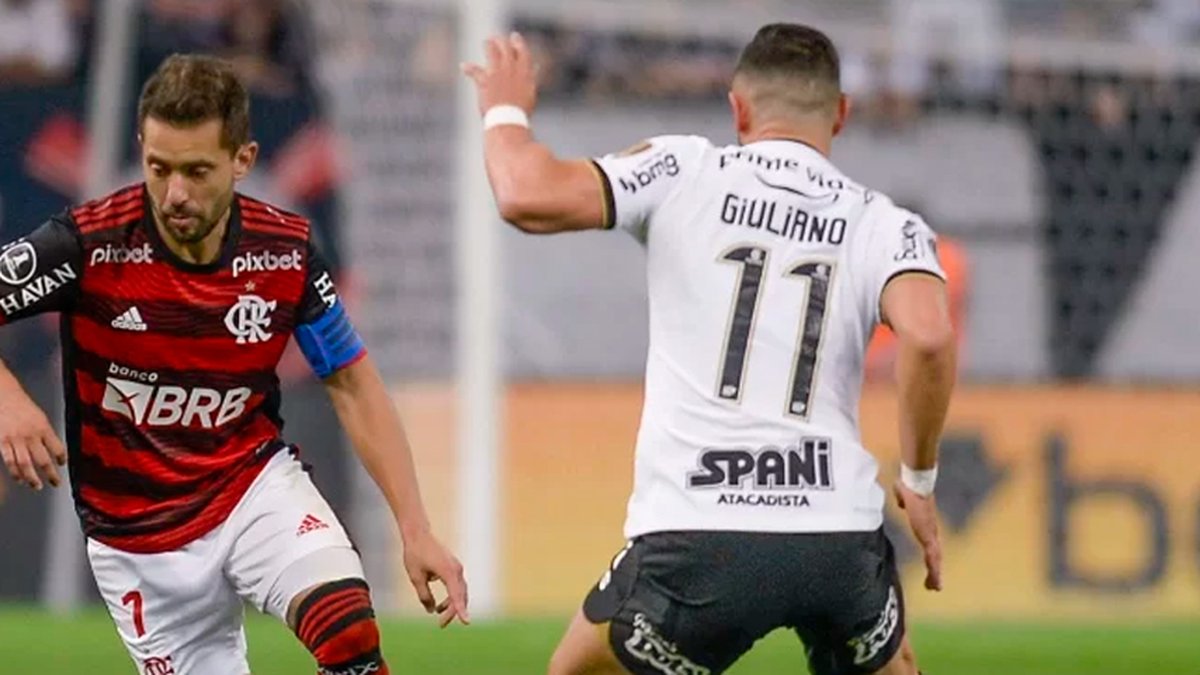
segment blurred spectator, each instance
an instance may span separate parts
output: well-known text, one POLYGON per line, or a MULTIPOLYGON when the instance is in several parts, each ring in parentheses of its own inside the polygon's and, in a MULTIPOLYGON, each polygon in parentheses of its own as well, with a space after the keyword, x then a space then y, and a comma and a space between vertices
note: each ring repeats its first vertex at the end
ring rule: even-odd
POLYGON ((69 75, 73 67, 78 49, 78 44, 67 3, 63 0, 0 0, 0 88, 15 86, 38 86, 60 82, 69 75))
POLYGON ((1168 48, 1190 41, 1195 41, 1200 35, 1200 4, 1195 0, 1153 0, 1130 21, 1130 29, 1133 36, 1144 43, 1168 48))
POLYGON ((951 79, 955 85, 970 94, 992 91, 998 82, 1003 60, 1006 25, 997 0, 891 0, 892 52, 888 84, 893 96, 916 98, 929 88, 929 78, 935 65, 941 65, 949 59, 955 64, 951 79))
POLYGON ((300 37, 299 23, 287 12, 291 7, 281 0, 241 0, 232 4, 220 24, 220 54, 231 61, 251 91, 258 95, 282 98, 300 94, 306 66, 303 56, 303 41, 300 37))
MULTIPOLYGON (((224 20, 237 0, 145 0, 143 12, 143 28, 141 39, 143 49, 160 54, 164 57, 175 52, 211 51, 220 44, 221 30, 224 20)), ((156 67, 160 59, 154 59, 156 67)))

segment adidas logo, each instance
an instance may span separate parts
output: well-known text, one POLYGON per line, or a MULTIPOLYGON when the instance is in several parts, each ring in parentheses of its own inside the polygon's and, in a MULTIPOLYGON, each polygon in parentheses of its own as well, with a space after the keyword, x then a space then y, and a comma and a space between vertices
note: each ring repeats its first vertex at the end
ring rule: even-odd
POLYGON ((298 537, 311 532, 322 529, 328 529, 328 525, 313 515, 308 513, 302 521, 297 530, 296 535, 298 537))
POLYGON ((145 324, 137 307, 131 307, 131 308, 113 320, 111 324, 113 328, 120 330, 139 332, 144 332, 148 330, 147 324, 145 324))

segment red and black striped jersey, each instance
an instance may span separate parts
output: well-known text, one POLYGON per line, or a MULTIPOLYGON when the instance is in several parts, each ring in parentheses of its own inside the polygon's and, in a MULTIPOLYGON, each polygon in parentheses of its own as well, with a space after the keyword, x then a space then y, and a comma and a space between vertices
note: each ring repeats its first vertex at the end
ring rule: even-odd
POLYGON ((282 449, 279 382, 275 370, 293 333, 303 346, 322 330, 325 336, 304 352, 322 377, 360 359, 366 352, 346 318, 327 268, 314 248, 308 220, 245 196, 237 195, 219 258, 209 265, 190 264, 169 251, 156 228, 144 185, 136 185, 58 215, 28 236, 0 250, 0 324, 48 311, 62 311, 67 440, 73 496, 86 535, 132 553, 174 550, 212 530, 228 516, 270 457, 282 449))

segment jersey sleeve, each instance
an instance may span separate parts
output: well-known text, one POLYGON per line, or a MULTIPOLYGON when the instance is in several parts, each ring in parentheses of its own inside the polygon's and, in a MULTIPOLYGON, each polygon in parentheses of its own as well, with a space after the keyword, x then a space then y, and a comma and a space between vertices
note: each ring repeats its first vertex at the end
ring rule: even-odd
POLYGON ((625 230, 639 241, 645 243, 652 218, 657 209, 673 195, 680 185, 699 168, 705 150, 710 144, 706 139, 693 136, 660 136, 642 142, 624 151, 592 160, 601 177, 605 194, 605 228, 625 230))
POLYGON ((10 323, 44 313, 68 310, 76 300, 80 291, 80 275, 82 271, 83 249, 78 233, 68 214, 64 213, 50 219, 30 234, 0 247, 0 324, 10 323))
POLYGON ((870 231, 865 245, 866 295, 864 299, 869 305, 876 323, 880 321, 880 304, 883 292, 888 282, 898 275, 909 272, 929 274, 945 281, 946 277, 937 255, 937 235, 920 216, 908 211, 897 209, 892 213, 878 219, 874 228, 870 231))
POLYGON ((296 329, 294 335, 298 345, 316 375, 323 379, 360 360, 366 355, 365 345, 348 317, 327 265, 318 250, 310 242, 304 294, 298 312, 296 329))

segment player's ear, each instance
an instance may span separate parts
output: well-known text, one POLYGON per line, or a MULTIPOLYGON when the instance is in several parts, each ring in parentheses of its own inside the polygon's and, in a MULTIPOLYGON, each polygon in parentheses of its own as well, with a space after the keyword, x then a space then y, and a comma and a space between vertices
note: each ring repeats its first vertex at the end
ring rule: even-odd
POLYGON ((743 138, 749 133, 751 124, 752 117, 750 107, 748 101, 740 93, 735 90, 731 90, 728 95, 734 122, 735 130, 739 139, 743 138))
POLYGON ((241 180, 251 171, 255 164, 259 153, 259 145, 253 141, 241 146, 236 152, 234 156, 234 176, 235 180, 241 180))
POLYGON ((833 129, 833 135, 836 136, 843 130, 848 120, 851 110, 851 99, 844 93, 839 95, 839 100, 837 104, 833 129))

